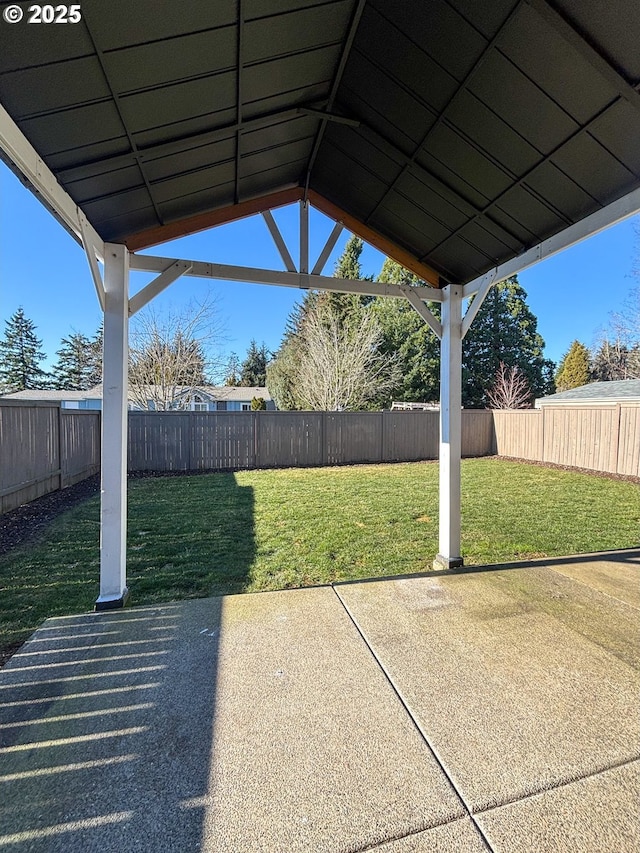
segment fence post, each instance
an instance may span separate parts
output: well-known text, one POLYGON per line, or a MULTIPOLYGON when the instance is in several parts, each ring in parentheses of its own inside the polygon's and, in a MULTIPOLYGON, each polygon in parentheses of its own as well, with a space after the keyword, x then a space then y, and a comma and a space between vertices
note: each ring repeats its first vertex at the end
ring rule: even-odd
POLYGON ((64 446, 62 422, 62 404, 58 403, 58 416, 57 420, 58 432, 58 460, 60 472, 59 479, 59 488, 61 491, 64 487, 64 479, 65 469, 63 457, 64 450, 64 446))
POLYGON ((192 470, 192 441, 193 429, 192 418, 195 414, 195 412, 188 411, 187 428, 187 433, 186 437, 187 441, 187 470, 190 471, 192 470))
POLYGON ((254 466, 257 470, 260 466, 259 463, 260 461, 259 438, 259 425, 258 412, 256 411, 252 413, 253 423, 254 449, 254 466))

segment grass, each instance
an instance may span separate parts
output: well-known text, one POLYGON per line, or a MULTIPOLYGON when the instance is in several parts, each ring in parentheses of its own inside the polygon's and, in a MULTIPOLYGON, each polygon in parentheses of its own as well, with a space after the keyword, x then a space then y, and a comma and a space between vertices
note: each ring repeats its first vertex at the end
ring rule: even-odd
MULTIPOLYGON (((408 463, 394 465, 261 471, 138 480, 129 482, 128 578, 134 604, 144 604, 216 594, 267 590, 429 570, 437 548, 437 464, 408 463)), ((639 546, 640 540, 640 494, 634 483, 490 458, 462 461, 463 553, 467 565, 639 546)), ((22 641, 47 617, 91 610, 98 593, 99 561, 99 501, 97 496, 57 518, 38 542, 23 546, 0 559, 0 650, 22 641)))

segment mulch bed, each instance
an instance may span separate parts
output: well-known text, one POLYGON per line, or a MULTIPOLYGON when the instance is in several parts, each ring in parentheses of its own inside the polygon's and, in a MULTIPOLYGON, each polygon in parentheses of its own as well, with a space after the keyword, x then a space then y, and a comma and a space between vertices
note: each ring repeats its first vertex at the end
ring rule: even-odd
POLYGON ((98 493, 100 489, 100 475, 95 475, 70 487, 52 492, 6 513, 0 516, 0 557, 16 547, 36 540, 51 521, 64 512, 98 493))

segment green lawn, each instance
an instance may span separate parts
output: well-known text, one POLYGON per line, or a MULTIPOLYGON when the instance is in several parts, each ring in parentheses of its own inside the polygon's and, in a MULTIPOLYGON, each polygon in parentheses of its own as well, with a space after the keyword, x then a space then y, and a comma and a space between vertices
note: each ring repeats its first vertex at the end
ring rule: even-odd
MULTIPOLYGON (((431 463, 313 469, 296 469, 135 480, 129 483, 129 541, 128 573, 133 604, 142 604, 231 592, 269 590, 341 580, 428 570, 437 549, 437 464, 431 463)), ((636 546, 640 545, 640 489, 634 483, 488 458, 463 461, 463 554, 468 565, 636 546)), ((38 543, 22 547, 0 559, 0 649, 26 638, 45 617, 91 610, 98 593, 99 501, 97 496, 57 518, 38 543)))

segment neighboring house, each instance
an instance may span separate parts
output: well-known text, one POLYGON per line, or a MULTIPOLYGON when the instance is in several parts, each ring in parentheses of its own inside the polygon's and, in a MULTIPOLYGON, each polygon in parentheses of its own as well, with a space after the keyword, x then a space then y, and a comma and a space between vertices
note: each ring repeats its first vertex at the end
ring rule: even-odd
POLYGON ((59 403, 61 408, 68 409, 100 410, 102 406, 102 386, 98 385, 91 389, 82 391, 74 390, 41 390, 35 389, 16 392, 0 395, 0 400, 5 399, 41 402, 59 403))
POLYGON ((604 381, 591 383, 535 400, 535 408, 616 405, 640 406, 640 380, 631 379, 627 380, 604 381))
MULTIPOLYGON (((253 397, 264 398, 268 410, 275 410, 275 405, 266 387, 218 386, 205 386, 197 389, 183 389, 176 395, 174 408, 193 411, 250 411, 253 397)), ((60 403, 62 408, 69 409, 100 410, 102 406, 102 386, 98 385, 86 391, 62 390, 31 390, 2 395, 0 398, 60 403)), ((141 406, 130 399, 129 408, 133 410, 142 410, 141 406)), ((149 393, 149 409, 155 408, 151 398, 155 395, 149 393)))

